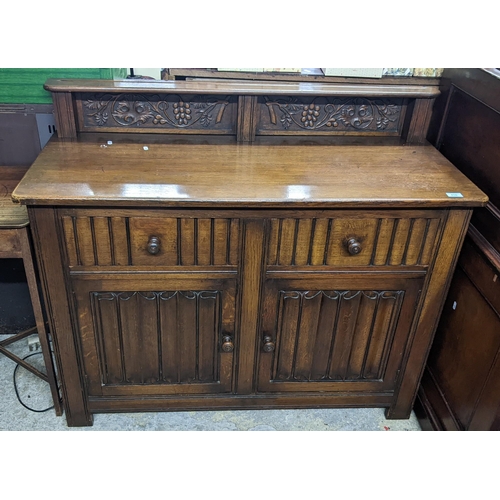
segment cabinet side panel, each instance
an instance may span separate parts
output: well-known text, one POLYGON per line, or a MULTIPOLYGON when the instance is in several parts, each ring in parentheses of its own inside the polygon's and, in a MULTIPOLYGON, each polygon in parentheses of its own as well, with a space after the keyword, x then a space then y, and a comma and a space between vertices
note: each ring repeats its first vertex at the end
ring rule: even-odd
POLYGON ((430 278, 424 287, 421 308, 417 311, 413 337, 411 338, 402 362, 393 405, 386 412, 387 418, 409 418, 416 394, 440 314, 450 285, 452 274, 455 268, 471 215, 471 210, 465 210, 455 209, 450 211, 442 236, 430 278))
POLYGON ((73 335, 74 330, 70 302, 66 289, 64 270, 67 266, 63 259, 63 255, 58 232, 63 229, 58 227, 53 208, 29 208, 29 216, 35 244, 37 259, 42 281, 46 306, 55 348, 64 407, 68 426, 79 426, 92 425, 92 417, 88 410, 81 365, 81 359, 77 343, 73 335))

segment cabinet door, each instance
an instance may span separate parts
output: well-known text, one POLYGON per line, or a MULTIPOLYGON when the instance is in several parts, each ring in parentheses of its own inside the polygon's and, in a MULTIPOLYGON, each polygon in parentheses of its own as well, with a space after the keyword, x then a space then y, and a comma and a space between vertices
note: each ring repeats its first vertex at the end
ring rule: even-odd
POLYGON ((166 275, 152 274, 133 278, 124 274, 112 275, 87 274, 73 280, 78 320, 78 329, 84 355, 84 365, 89 396, 162 395, 231 392, 234 345, 236 280, 226 278, 191 278, 178 273, 166 275))
POLYGON ((411 329, 412 321, 423 279, 417 275, 413 278, 372 277, 360 275, 324 277, 316 277, 311 273, 301 278, 277 279, 267 279, 264 289, 264 309, 259 354, 258 392, 331 391, 392 391, 395 381, 411 329))

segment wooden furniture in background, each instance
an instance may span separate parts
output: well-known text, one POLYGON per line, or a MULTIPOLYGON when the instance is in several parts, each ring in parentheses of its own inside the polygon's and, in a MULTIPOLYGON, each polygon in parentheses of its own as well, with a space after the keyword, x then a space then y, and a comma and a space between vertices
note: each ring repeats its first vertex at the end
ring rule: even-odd
POLYGON ((396 76, 385 76, 379 78, 326 76, 320 68, 303 68, 301 73, 271 72, 218 71, 217 69, 203 68, 165 68, 162 72, 162 79, 165 80, 212 79, 248 80, 260 81, 322 83, 350 84, 403 85, 439 86, 439 78, 396 76))
POLYGON ((417 414, 423 428, 439 430, 500 430, 500 187, 500 71, 476 69, 445 70, 443 77, 443 97, 433 118, 439 131, 435 139, 438 149, 489 196, 490 200, 486 207, 475 211, 436 335, 419 391, 419 402, 417 414))
POLYGON ((50 140, 13 195, 28 208, 52 326, 68 425, 90 425, 95 412, 239 408, 284 408, 366 406, 387 407, 387 418, 408 418, 434 332, 473 207, 485 205, 487 197, 432 147, 408 144, 425 136, 426 122, 420 113, 436 95, 435 88, 279 84, 164 82, 130 83, 49 82, 63 138, 50 140), (393 131, 376 127, 384 109, 393 131), (271 136, 259 135, 271 121, 274 111, 276 127, 271 136))
POLYGON ((49 384, 56 414, 62 416, 62 408, 59 396, 56 375, 53 360, 51 354, 48 336, 39 294, 28 228, 29 222, 26 208, 13 203, 11 197, 12 192, 27 170, 19 167, 0 167, 1 183, 2 192, 0 198, 0 259, 21 258, 23 261, 35 319, 36 326, 11 336, 0 342, 0 355, 4 355, 23 367, 49 384), (33 334, 38 333, 47 374, 43 373, 8 350, 6 347, 33 334))

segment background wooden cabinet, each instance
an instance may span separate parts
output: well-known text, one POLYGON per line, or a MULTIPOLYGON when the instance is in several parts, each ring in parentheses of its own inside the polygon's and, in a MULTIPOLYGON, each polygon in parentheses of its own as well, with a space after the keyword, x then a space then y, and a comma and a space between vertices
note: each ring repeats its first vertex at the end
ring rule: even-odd
POLYGON ((419 391, 419 403, 416 408, 421 424, 425 429, 448 430, 500 430, 500 209, 500 149, 498 140, 500 132, 500 71, 495 74, 479 69, 445 70, 442 83, 443 95, 437 103, 432 137, 440 151, 464 173, 488 194, 490 201, 486 207, 475 209, 467 236, 450 289, 419 391))

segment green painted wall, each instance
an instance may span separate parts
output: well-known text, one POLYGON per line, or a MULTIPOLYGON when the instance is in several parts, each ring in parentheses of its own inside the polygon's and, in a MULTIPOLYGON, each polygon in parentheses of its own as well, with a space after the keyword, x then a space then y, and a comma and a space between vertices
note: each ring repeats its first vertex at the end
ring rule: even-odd
POLYGON ((115 79, 126 78, 129 71, 125 68, 54 68, 6 69, 0 68, 0 103, 45 104, 52 104, 51 94, 44 89, 43 85, 48 78, 78 78, 101 79, 115 79))

